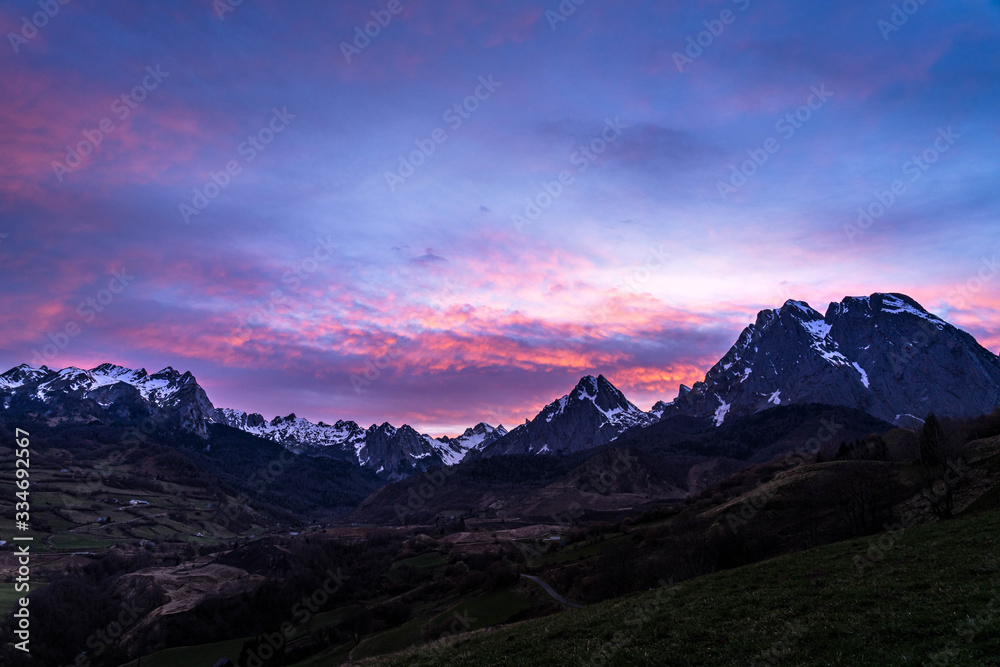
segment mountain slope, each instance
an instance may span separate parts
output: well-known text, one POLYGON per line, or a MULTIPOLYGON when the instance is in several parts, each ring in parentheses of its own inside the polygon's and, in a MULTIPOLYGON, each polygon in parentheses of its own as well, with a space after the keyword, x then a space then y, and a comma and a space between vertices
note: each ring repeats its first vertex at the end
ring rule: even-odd
POLYGON ((204 391, 190 372, 181 373, 169 367, 151 375, 144 369, 134 370, 107 363, 88 370, 72 367, 56 371, 43 366, 37 369, 24 364, 0 375, 0 399, 5 410, 30 410, 39 408, 62 414, 64 418, 127 415, 132 417, 164 414, 188 430, 203 437, 208 435, 207 425, 212 423, 215 409, 204 391))
POLYGON ((486 446, 507 433, 503 426, 494 427, 481 422, 456 438, 443 437, 436 439, 405 425, 398 428, 386 423, 363 428, 353 421, 338 421, 332 425, 321 422, 315 424, 293 414, 268 421, 261 415, 229 409, 218 409, 215 413, 215 421, 274 441, 297 453, 346 459, 373 470, 385 479, 396 480, 433 467, 458 463, 469 452, 486 446))
POLYGON ((663 457, 686 455, 721 457, 754 463, 764 462, 788 452, 806 453, 810 458, 820 451, 827 459, 835 455, 841 442, 850 442, 872 434, 879 434, 892 430, 892 425, 855 408, 818 404, 788 404, 774 407, 751 415, 730 417, 717 428, 710 419, 680 415, 667 418, 648 427, 633 429, 623 434, 611 444, 617 448, 633 448, 663 457))
POLYGON ((690 391, 684 386, 674 402, 654 406, 654 413, 666 418, 678 415, 708 417, 718 426, 731 415, 747 415, 773 406, 794 403, 818 403, 855 407, 890 423, 911 423, 931 412, 956 417, 967 417, 990 412, 1000 401, 1000 359, 977 343, 973 337, 924 310, 917 302, 903 294, 874 294, 868 297, 849 297, 838 303, 831 303, 824 316, 804 302, 788 300, 780 309, 760 311, 754 324, 747 327, 727 354, 690 391))
POLYGON ((583 377, 570 393, 547 405, 532 419, 517 427, 488 446, 481 449, 481 456, 492 456, 512 454, 564 454, 576 452, 607 444, 627 429, 652 423, 654 418, 629 402, 621 392, 602 375, 583 377))

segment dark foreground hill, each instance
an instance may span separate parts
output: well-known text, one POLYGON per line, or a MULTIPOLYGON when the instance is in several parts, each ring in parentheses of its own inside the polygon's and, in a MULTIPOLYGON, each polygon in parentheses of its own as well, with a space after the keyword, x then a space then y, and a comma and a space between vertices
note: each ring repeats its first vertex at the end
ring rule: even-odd
POLYGON ((992 510, 975 517, 914 527, 876 542, 886 544, 882 560, 862 569, 855 562, 870 550, 872 537, 847 541, 589 606, 562 614, 448 638, 431 645, 360 664, 396 666, 607 665, 937 665, 974 666, 1000 665, 1000 512, 992 510))

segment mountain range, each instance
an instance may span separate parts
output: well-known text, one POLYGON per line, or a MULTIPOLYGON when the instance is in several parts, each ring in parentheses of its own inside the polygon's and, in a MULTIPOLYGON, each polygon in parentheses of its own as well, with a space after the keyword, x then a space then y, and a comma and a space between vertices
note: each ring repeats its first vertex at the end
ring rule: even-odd
POLYGON ((987 413, 1000 403, 1000 358, 981 346, 972 336, 932 314, 906 295, 877 293, 867 297, 849 297, 819 313, 805 302, 790 300, 778 309, 759 311, 755 322, 746 327, 730 350, 692 387, 681 386, 675 400, 656 403, 648 413, 635 406, 603 375, 583 377, 569 393, 543 407, 536 416, 511 430, 480 422, 457 437, 434 438, 406 425, 398 427, 385 423, 364 428, 352 421, 311 422, 293 414, 268 421, 260 414, 215 407, 190 372, 181 373, 169 367, 153 374, 108 363, 90 369, 17 366, 0 375, 0 403, 4 411, 43 414, 51 420, 139 420, 157 416, 208 439, 210 424, 221 424, 275 442, 296 453, 337 458, 355 463, 392 482, 423 470, 458 463, 467 458, 487 458, 503 455, 567 455, 612 443, 617 437, 664 421, 684 418, 713 427, 778 406, 818 403, 859 409, 880 420, 901 425, 919 424, 930 411, 942 416, 969 417, 987 413))
POLYGON ((732 348, 708 371, 704 380, 689 388, 681 386, 678 398, 668 404, 658 403, 652 410, 663 418, 675 415, 710 417, 717 426, 732 416, 746 416, 777 405, 820 403, 857 408, 898 426, 919 423, 930 412, 951 417, 971 417, 987 413, 1000 403, 1000 359, 968 334, 930 313, 906 295, 877 293, 867 297, 850 297, 829 305, 824 316, 804 302, 789 300, 780 309, 760 311, 755 322, 745 328, 732 348))

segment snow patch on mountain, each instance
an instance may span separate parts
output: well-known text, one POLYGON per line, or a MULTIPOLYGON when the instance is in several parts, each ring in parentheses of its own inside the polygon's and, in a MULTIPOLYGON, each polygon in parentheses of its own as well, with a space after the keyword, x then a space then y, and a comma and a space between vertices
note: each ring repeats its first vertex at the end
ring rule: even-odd
POLYGON ((731 407, 731 404, 726 402, 720 398, 719 399, 721 404, 715 412, 713 420, 716 427, 721 426, 723 423, 731 407))
MULTIPOLYGON (((837 366, 849 365, 858 371, 862 383, 866 388, 870 388, 870 383, 867 373, 857 362, 853 362, 840 352, 837 344, 831 336, 832 326, 823 319, 800 320, 801 326, 809 333, 812 339, 811 347, 824 359, 832 365, 837 366)), ((821 317, 818 312, 808 309, 816 317, 821 317)))
POLYGON ((939 318, 919 308, 917 308, 894 295, 885 293, 882 297, 882 312, 893 314, 910 314, 935 324, 937 328, 943 330, 946 323, 939 318))
POLYGON ((870 383, 868 375, 866 371, 856 362, 852 362, 853 367, 858 371, 861 377, 861 382, 866 388, 870 388, 870 383))
POLYGON ((51 371, 44 366, 37 368, 31 366, 27 364, 22 364, 0 375, 0 388, 10 389, 19 388, 38 379, 45 376, 51 371))
POLYGON ((484 422, 468 429, 458 438, 435 438, 426 434, 419 434, 406 424, 398 428, 387 422, 364 429, 355 422, 341 420, 332 425, 322 422, 314 423, 293 414, 267 421, 262 416, 231 409, 218 409, 215 421, 273 441, 287 448, 307 453, 314 448, 334 448, 362 466, 373 467, 378 466, 377 473, 388 470, 381 456, 388 451, 414 463, 424 464, 435 457, 445 466, 460 463, 470 451, 480 448, 508 433, 503 426, 494 427, 484 422), (378 452, 372 452, 376 442, 380 443, 378 452))
POLYGON ((56 395, 67 392, 87 394, 99 388, 120 383, 128 384, 136 388, 145 400, 159 407, 167 407, 178 392, 195 383, 193 377, 188 373, 182 375, 169 366, 153 375, 148 375, 145 369, 135 370, 111 364, 103 364, 92 369, 69 367, 56 371, 46 367, 34 368, 25 364, 14 368, 0 376, 0 389, 15 390, 27 385, 37 383, 33 395, 37 400, 46 401, 56 395))
POLYGON ((722 419, 730 415, 747 416, 766 408, 812 402, 858 408, 889 422, 908 419, 907 414, 938 413, 964 417, 987 413, 1000 405, 1000 357, 978 344, 973 337, 928 312, 906 294, 876 293, 865 297, 846 297, 838 303, 830 303, 824 316, 802 301, 788 300, 780 309, 759 311, 756 321, 747 326, 727 353, 713 366, 685 400, 657 404, 650 415, 661 420, 677 415, 722 419))

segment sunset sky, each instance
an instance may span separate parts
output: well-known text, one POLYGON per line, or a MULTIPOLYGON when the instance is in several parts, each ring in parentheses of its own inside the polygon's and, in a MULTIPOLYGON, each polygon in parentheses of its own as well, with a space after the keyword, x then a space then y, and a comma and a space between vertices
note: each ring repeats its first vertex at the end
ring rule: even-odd
POLYGON ((820 3, 750 0, 704 2, 371 0, 355 1, 178 0, 167 3, 11 0, 0 5, 0 365, 94 366, 107 361, 154 371, 168 365, 193 372, 217 406, 330 421, 410 423, 426 433, 452 435, 481 420, 515 426, 589 374, 603 373, 643 409, 701 378, 760 310, 799 298, 820 310, 848 295, 901 291, 970 333, 994 353, 1000 346, 1000 1, 928 0, 820 3))

